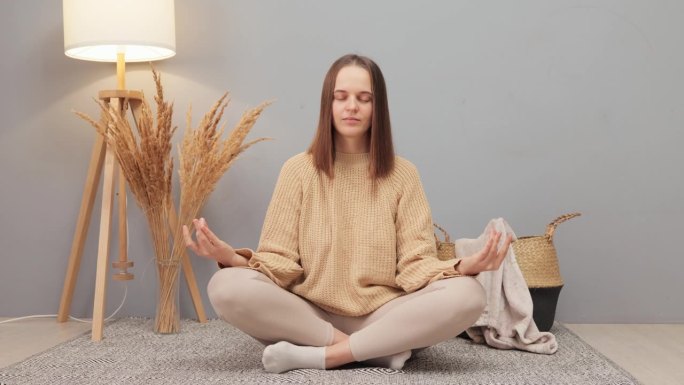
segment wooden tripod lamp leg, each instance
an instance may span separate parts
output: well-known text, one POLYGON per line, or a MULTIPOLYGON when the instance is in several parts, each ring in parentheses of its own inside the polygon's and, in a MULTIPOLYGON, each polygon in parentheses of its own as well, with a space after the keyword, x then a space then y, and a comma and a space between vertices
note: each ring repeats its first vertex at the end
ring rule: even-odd
POLYGON ((107 144, 104 166, 104 179, 102 195, 102 203, 100 227, 95 288, 95 294, 93 310, 92 331, 92 341, 101 341, 103 337, 104 316, 105 308, 108 262, 108 255, 114 191, 114 182, 116 166, 117 165, 113 150, 107 144))
POLYGON ((198 288, 197 283, 188 254, 184 252, 181 258, 182 266, 185 279, 187 285, 189 290, 198 319, 198 322, 206 324, 207 320, 200 293, 198 288))
POLYGON ((79 273, 82 253, 87 235, 96 194, 100 181, 103 163, 105 156, 105 142, 103 136, 98 134, 95 141, 92 152, 83 193, 79 214, 73 239, 59 309, 57 320, 59 322, 64 322, 68 320, 74 290, 79 273))
POLYGON ((135 276, 131 273, 129 273, 127 269, 133 267, 134 263, 133 261, 128 261, 128 243, 127 218, 126 182, 126 180, 123 172, 119 165, 118 180, 118 211, 119 247, 119 258, 117 262, 113 262, 111 266, 121 270, 113 275, 113 279, 120 281, 132 280, 135 276))
MULTIPOLYGON (((198 322, 203 323, 207 322, 206 316, 201 297, 197 284, 197 283, 187 251, 184 251, 181 260, 184 275, 193 303, 198 318, 198 322)), ((172 235, 176 228, 178 219, 175 207, 172 202, 170 209, 169 216, 169 225, 172 235)))

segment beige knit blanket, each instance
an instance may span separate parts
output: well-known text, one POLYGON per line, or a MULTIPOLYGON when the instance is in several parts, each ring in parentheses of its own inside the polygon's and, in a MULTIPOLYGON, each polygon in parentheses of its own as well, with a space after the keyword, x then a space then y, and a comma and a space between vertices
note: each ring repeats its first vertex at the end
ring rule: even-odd
MULTIPOLYGON (((533 311, 533 303, 528 289, 516 260, 515 254, 511 247, 500 268, 495 271, 482 272, 476 278, 484 287, 487 297, 487 306, 476 323, 466 331, 475 343, 486 343, 490 346, 501 349, 515 349, 544 354, 554 354, 558 347, 555 337, 552 333, 539 331, 532 317, 533 311)), ((513 240, 517 239, 512 229, 504 219, 498 218, 490 221, 481 235, 476 239, 459 239, 455 241, 456 255, 461 256, 471 255, 482 249, 486 243, 489 232, 492 227, 502 233, 500 247, 509 233, 513 235, 513 240)))

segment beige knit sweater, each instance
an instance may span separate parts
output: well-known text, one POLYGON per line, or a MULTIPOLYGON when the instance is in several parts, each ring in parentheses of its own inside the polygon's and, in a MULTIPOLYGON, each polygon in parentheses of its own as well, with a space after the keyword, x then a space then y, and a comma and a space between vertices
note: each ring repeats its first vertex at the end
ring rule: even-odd
POLYGON ((437 257, 430 209, 415 166, 401 157, 396 157, 395 168, 389 177, 380 180, 376 197, 371 192, 372 181, 368 178, 369 154, 336 154, 333 180, 315 169, 310 154, 302 153, 289 159, 282 168, 265 219, 257 251, 236 249, 239 254, 249 258, 249 267, 265 274, 278 285, 310 301, 329 312, 349 316, 360 316, 370 313, 389 301, 402 295, 419 289, 436 280, 460 275, 454 270, 458 260, 440 261, 437 257))

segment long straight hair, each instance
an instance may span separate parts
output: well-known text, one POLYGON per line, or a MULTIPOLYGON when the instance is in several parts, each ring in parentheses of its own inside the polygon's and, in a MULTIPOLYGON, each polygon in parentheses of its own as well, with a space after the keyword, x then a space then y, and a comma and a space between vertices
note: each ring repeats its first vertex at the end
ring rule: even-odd
POLYGON ((336 60, 329 69, 325 77, 322 88, 319 121, 316 134, 308 150, 312 156, 314 165, 319 171, 323 171, 330 178, 334 177, 334 164, 336 148, 334 138, 335 130, 332 113, 332 106, 337 75, 341 69, 347 66, 357 66, 366 70, 370 75, 373 98, 371 125, 369 129, 370 141, 370 154, 369 175, 375 185, 378 180, 390 174, 394 167, 394 152, 386 87, 384 78, 378 65, 368 57, 352 54, 348 54, 336 60))

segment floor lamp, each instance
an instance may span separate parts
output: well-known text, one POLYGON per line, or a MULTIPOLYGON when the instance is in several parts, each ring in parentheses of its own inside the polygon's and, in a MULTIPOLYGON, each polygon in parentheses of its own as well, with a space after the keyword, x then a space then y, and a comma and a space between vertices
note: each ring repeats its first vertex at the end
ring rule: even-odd
MULTIPOLYGON (((169 58, 175 55, 175 16, 173 0, 118 0, 114 2, 87 0, 63 0, 65 54, 70 57, 84 60, 117 63, 117 90, 99 91, 99 99, 124 115, 130 110, 137 125, 143 94, 139 91, 127 90, 125 83, 125 62, 145 62, 169 58)), ((96 193, 103 172, 102 199, 93 312, 92 340, 99 341, 103 338, 103 331, 111 222, 114 200, 115 183, 118 182, 119 242, 119 259, 111 265, 121 270, 112 277, 118 280, 131 280, 134 276, 127 270, 134 265, 127 257, 126 200, 126 189, 125 178, 119 168, 113 151, 99 133, 93 148, 74 236, 58 314, 57 322, 65 322, 68 317, 96 193)), ((189 258, 186 253, 182 259, 182 267, 199 321, 206 322, 206 317, 189 258)), ((175 228, 176 214, 172 206, 169 223, 170 231, 175 228)))

